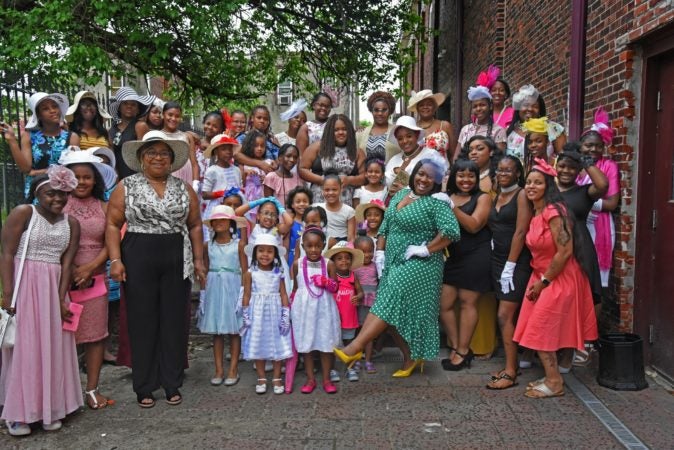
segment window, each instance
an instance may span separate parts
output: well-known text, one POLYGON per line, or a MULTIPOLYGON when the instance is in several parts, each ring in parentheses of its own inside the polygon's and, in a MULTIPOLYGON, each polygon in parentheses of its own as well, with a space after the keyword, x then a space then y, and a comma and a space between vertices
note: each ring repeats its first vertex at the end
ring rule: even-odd
POLYGON ((287 106, 292 104, 293 98, 293 83, 290 81, 283 81, 277 85, 277 104, 283 106, 287 106))

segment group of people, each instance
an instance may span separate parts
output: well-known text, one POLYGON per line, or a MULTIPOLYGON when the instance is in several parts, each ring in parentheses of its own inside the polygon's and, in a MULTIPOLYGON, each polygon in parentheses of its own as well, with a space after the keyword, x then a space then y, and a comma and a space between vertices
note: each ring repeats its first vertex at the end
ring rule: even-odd
POLYGON ((214 386, 238 384, 240 359, 254 361, 257 393, 292 393, 296 368, 303 364, 307 377, 299 391, 309 395, 317 386, 315 365, 320 364, 322 391, 335 394, 341 377, 357 382, 362 373, 377 373, 372 355, 385 334, 402 350, 403 364, 392 376, 407 377, 440 352, 440 328, 444 328, 450 349, 442 369, 456 371, 470 366, 475 354, 488 356, 495 350, 497 321, 506 355, 504 369, 493 374, 486 388, 505 389, 517 385, 518 368, 527 366, 527 352, 518 360, 518 347, 537 352, 546 376, 528 385, 525 395, 538 399, 565 394, 561 376, 598 336, 595 308, 608 281, 614 237, 610 213, 619 202, 617 166, 604 154, 613 137, 607 114, 600 110, 579 142, 567 142, 563 127, 547 119, 543 96, 530 84, 513 94, 497 68, 491 66, 468 91, 472 117, 456 136, 453 125, 435 116, 446 96, 427 90, 412 94, 406 104, 410 113, 391 121, 397 102, 389 92, 376 91, 366 101, 375 123, 359 131, 344 114, 331 114, 333 99, 325 92, 295 103, 282 115, 288 130, 274 135, 268 108, 259 104, 248 114, 241 110, 209 112, 203 119, 204 136, 180 131, 181 105, 121 87, 107 110, 90 91, 78 92, 72 104, 61 94, 36 93, 28 99, 33 115, 19 141, 11 127, 0 124, 17 166, 26 174, 26 204, 13 209, 2 228, 2 308, 16 317, 17 333, 13 348, 2 348, 0 400, 10 435, 30 434, 29 423, 40 422, 45 430, 59 430, 62 418, 82 406, 76 344, 82 346, 87 377, 83 400, 93 410, 115 403, 97 390, 101 366, 106 359, 110 300, 120 298, 118 362, 132 368, 133 388, 140 408, 154 407, 156 390, 163 388, 168 405, 180 405, 191 316, 190 300, 195 282, 201 286, 197 325, 201 332, 213 335, 214 386))

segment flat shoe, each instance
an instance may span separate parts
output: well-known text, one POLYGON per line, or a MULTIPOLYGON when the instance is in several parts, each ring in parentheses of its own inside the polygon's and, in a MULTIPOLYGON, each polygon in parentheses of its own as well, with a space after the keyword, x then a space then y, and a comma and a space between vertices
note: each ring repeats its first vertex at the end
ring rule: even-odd
POLYGON ((218 386, 224 383, 222 382, 224 381, 222 377, 215 377, 210 379, 210 384, 214 386, 218 386))
POLYGON ((325 382, 327 383, 323 383, 323 389, 325 393, 330 394, 335 394, 337 391, 337 387, 331 382, 325 382))
POLYGON ((301 393, 305 394, 309 394, 313 392, 316 387, 316 383, 313 379, 312 381, 307 381, 307 382, 300 390, 301 393))
POLYGON ((226 378, 224 381, 224 385, 227 386, 232 386, 238 383, 240 379, 240 377, 237 373, 237 376, 234 378, 226 378))
POLYGON ((154 407, 155 405, 155 400, 153 394, 145 395, 138 394, 137 397, 137 404, 142 408, 148 409, 154 407), (150 402, 143 403, 147 400, 150 400, 150 402))
POLYGON ((528 383, 527 386, 527 390, 529 390, 540 384, 544 383, 545 379, 545 377, 544 377, 537 379, 528 383))
POLYGON ((526 391, 524 395, 527 397, 537 399, 557 397, 564 396, 565 392, 563 388, 556 392, 553 392, 544 382, 537 385, 526 391))
POLYGON ((32 431, 28 424, 22 422, 18 422, 6 421, 6 425, 8 429, 9 434, 17 437, 30 435, 32 431))
POLYGON ((166 392, 166 403, 172 406, 180 405, 178 404, 182 403, 182 396, 178 390, 176 389, 175 391, 171 392, 166 392))
POLYGON ((56 431, 61 429, 62 427, 62 423, 60 420, 56 420, 49 424, 44 424, 43 422, 42 426, 43 430, 48 431, 56 431))
POLYGON ((267 390, 266 379, 258 379, 257 381, 263 381, 266 383, 262 384, 256 384, 255 388, 255 392, 260 395, 265 394, 267 390))

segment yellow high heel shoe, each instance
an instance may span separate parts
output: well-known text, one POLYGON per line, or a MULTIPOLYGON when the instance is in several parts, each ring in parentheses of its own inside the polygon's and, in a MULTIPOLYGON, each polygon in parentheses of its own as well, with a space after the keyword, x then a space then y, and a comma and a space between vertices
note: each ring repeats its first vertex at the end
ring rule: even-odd
POLYGON ((418 365, 420 368, 420 373, 422 373, 423 375, 424 360, 415 360, 413 364, 407 369, 405 370, 401 369, 393 373, 392 377, 398 378, 402 378, 409 377, 413 372, 416 368, 418 365))
POLYGON ((362 358, 362 351, 350 356, 345 353, 340 349, 334 347, 333 351, 336 356, 346 365, 348 370, 358 361, 362 358))

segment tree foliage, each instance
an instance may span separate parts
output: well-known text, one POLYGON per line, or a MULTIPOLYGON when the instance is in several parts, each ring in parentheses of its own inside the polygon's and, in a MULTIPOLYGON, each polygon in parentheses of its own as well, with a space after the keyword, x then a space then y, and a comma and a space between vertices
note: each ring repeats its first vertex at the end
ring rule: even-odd
POLYGON ((414 47, 403 48, 398 45, 404 35, 421 38, 425 32, 419 17, 411 10, 411 0, 299 0, 293 1, 245 0, 57 0, 4 0, 0 16, 0 66, 16 73, 35 73, 62 81, 81 79, 94 84, 104 73, 121 74, 133 68, 143 74, 160 75, 172 81, 181 98, 200 96, 206 101, 251 99, 271 91, 280 80, 291 80, 308 90, 316 90, 318 80, 329 78, 342 85, 355 84, 363 91, 391 82, 409 66, 414 47))

